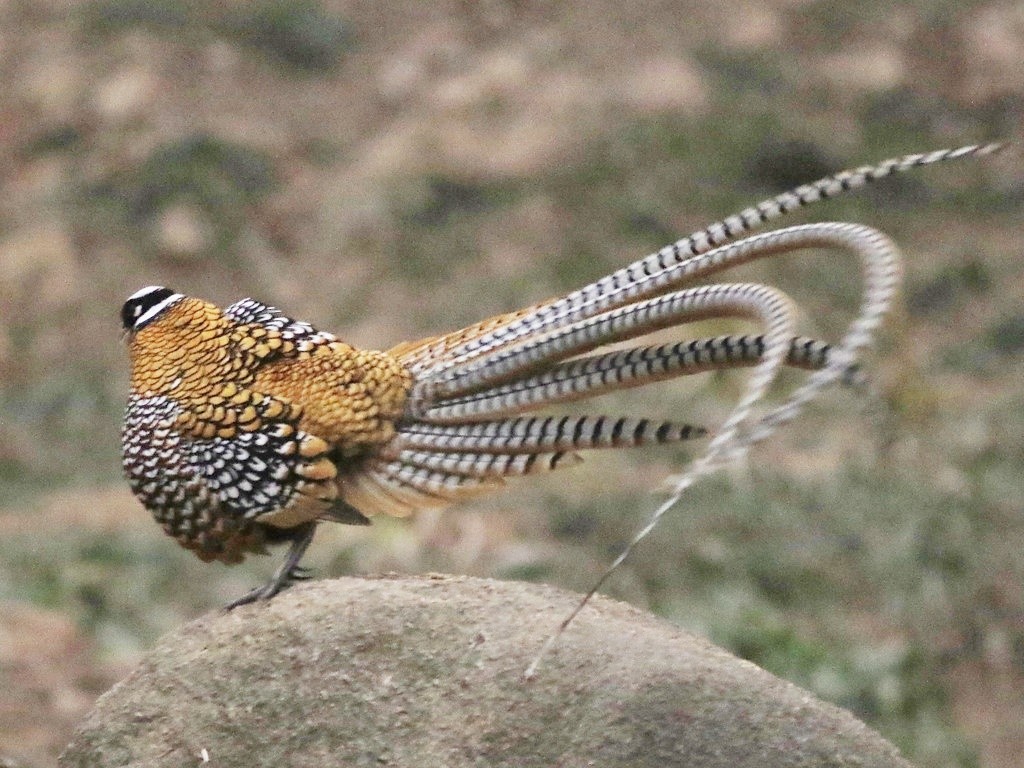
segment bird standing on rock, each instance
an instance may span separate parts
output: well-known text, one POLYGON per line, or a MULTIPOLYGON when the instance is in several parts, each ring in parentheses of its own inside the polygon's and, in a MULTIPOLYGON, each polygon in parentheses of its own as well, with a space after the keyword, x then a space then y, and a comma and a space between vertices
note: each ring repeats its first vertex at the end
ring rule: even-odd
MULTIPOLYGON (((738 317, 770 327, 793 314, 790 299, 773 287, 747 283, 692 285, 709 274, 761 257, 813 246, 892 251, 885 279, 897 280, 898 263, 886 237, 866 226, 829 222, 804 225, 739 239, 758 226, 789 211, 920 165, 995 152, 999 145, 982 145, 908 156, 824 178, 748 208, 572 293, 450 333, 380 351, 358 349, 251 298, 223 308, 160 286, 146 287, 129 297, 121 309, 131 365, 131 383, 123 430, 123 463, 132 490, 168 534, 205 561, 240 562, 248 553, 264 553, 268 544, 290 543, 288 556, 271 580, 228 606, 269 598, 306 573, 299 563, 321 520, 364 525, 376 514, 404 516, 423 508, 441 506, 502 485, 505 478, 572 465, 582 450, 639 446, 705 437, 704 427, 630 416, 528 414, 558 404, 698 372, 759 364, 770 351, 766 335, 724 336, 666 344, 622 348, 621 343, 665 328, 714 317, 738 317)), ((779 360, 810 371, 828 365, 830 344, 792 335, 779 360)))

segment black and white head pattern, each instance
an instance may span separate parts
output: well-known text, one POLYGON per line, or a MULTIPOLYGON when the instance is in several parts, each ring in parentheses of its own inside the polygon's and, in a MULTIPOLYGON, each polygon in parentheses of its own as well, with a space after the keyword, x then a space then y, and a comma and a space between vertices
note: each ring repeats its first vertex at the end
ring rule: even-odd
POLYGON ((148 286, 132 294, 125 302, 121 311, 122 324, 125 330, 134 332, 141 329, 156 318, 169 307, 181 300, 184 296, 168 288, 160 286, 148 286))

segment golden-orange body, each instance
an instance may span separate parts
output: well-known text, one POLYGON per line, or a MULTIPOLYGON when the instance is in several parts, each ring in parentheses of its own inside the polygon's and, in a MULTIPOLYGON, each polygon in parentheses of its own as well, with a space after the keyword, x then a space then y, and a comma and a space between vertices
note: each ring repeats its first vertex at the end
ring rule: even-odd
MULTIPOLYGON (((387 352, 356 349, 328 335, 305 329, 300 333, 239 321, 213 304, 194 298, 180 297, 150 322, 130 333, 129 354, 132 366, 130 412, 145 413, 144 403, 171 404, 163 418, 126 418, 126 467, 136 489, 172 535, 202 558, 236 562, 248 551, 262 551, 267 525, 287 529, 318 518, 329 518, 340 497, 343 473, 357 464, 361 455, 391 438, 413 379, 399 361, 387 352), (152 483, 181 473, 193 461, 217 460, 218 447, 261 434, 274 443, 278 474, 271 482, 284 487, 295 486, 283 505, 265 508, 237 503, 241 516, 221 508, 230 504, 195 487, 192 502, 203 509, 186 522, 165 507, 152 483), (139 452, 173 437, 176 446, 160 463, 160 473, 146 473, 139 462, 129 461, 133 445, 139 452), (210 456, 187 449, 195 445, 206 445, 210 456)), ((228 468, 224 485, 241 479, 246 471, 244 457, 228 468)), ((262 472, 267 460, 258 457, 254 463, 262 472)))

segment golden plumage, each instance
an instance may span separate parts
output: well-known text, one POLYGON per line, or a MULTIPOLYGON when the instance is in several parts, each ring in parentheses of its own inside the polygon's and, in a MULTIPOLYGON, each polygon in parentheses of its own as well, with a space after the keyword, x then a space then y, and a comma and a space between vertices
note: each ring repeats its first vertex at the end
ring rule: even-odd
POLYGON ((132 376, 125 436, 125 466, 134 489, 172 536, 203 559, 237 563, 248 552, 263 552, 265 541, 277 535, 266 527, 288 530, 320 518, 357 517, 339 502, 338 463, 355 464, 360 454, 390 438, 412 380, 407 371, 388 353, 358 350, 300 324, 244 322, 245 314, 226 312, 210 303, 155 287, 138 292, 125 306, 132 376), (150 317, 145 312, 162 304, 150 317))

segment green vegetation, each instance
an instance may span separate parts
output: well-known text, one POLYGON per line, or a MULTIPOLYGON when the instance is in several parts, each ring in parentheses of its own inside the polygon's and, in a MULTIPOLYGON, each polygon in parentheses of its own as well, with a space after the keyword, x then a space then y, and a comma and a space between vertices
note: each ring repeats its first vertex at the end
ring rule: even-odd
POLYGON ((244 3, 231 10, 220 9, 217 4, 194 4, 178 0, 93 0, 82 11, 85 29, 95 35, 106 36, 139 28, 176 38, 184 34, 198 38, 219 37, 267 55, 272 60, 294 71, 323 75, 336 70, 343 54, 352 47, 352 38, 348 23, 326 12, 316 0, 261 0, 244 3))
POLYGON ((202 134, 192 136, 157 147, 141 165, 114 174, 85 192, 82 201, 90 210, 111 210, 136 240, 148 240, 156 255, 173 258, 175 254, 162 246, 158 229, 161 216, 178 206, 185 206, 197 221, 196 226, 210 231, 208 238, 201 233, 195 243, 200 255, 232 257, 235 242, 247 224, 248 207, 264 199, 277 185, 276 173, 271 159, 257 150, 202 134))
POLYGON ((337 69, 342 55, 353 45, 349 27, 345 22, 326 13, 315 0, 263 0, 248 5, 230 16, 223 25, 224 33, 245 44, 270 55, 280 62, 309 73, 327 73, 337 69))

